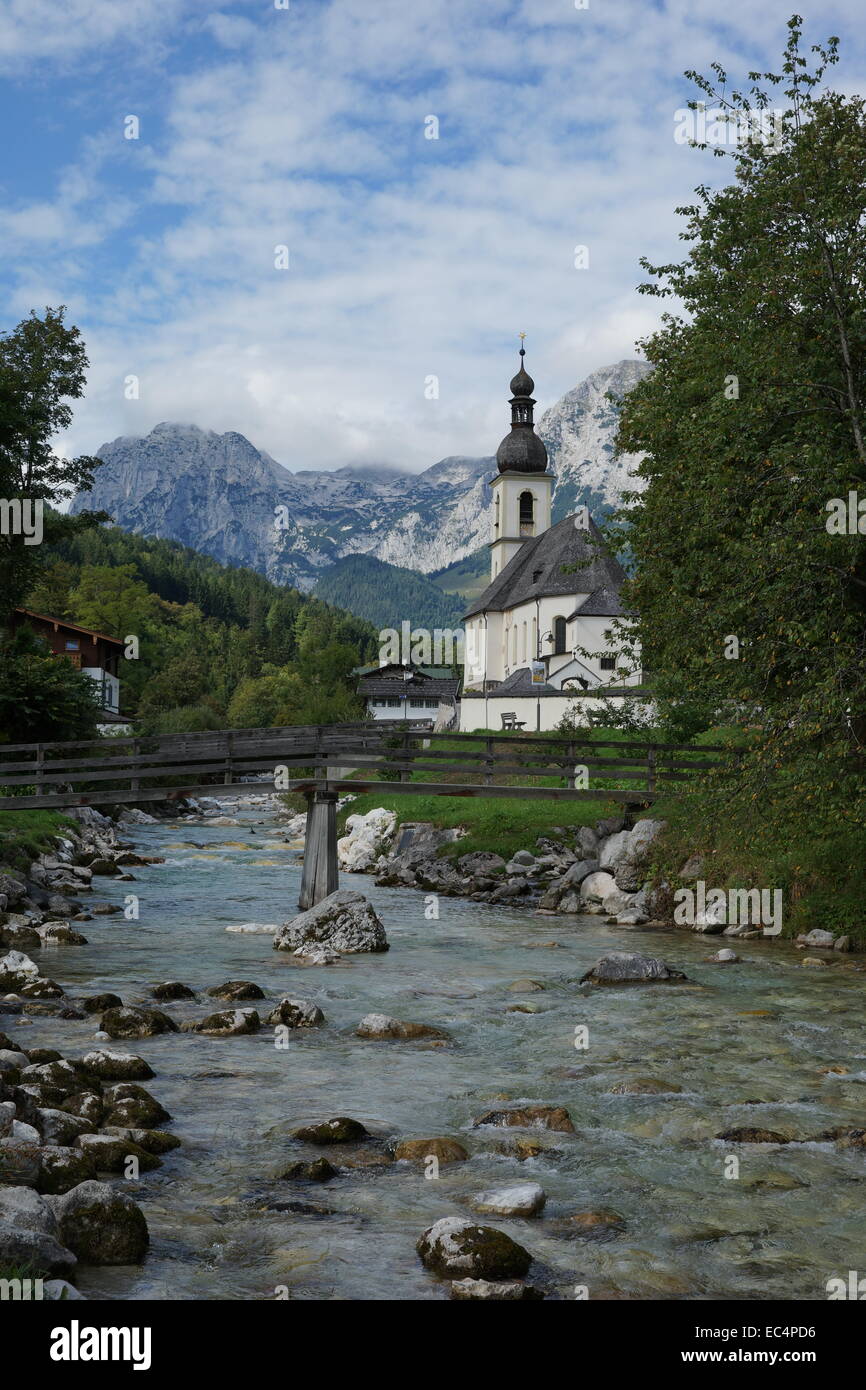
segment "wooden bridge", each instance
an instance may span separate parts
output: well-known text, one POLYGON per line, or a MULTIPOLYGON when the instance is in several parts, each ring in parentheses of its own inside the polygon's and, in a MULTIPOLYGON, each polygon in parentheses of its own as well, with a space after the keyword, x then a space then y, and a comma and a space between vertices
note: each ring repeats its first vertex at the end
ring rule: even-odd
POLYGON ((337 888, 336 807, 340 795, 380 791, 388 794, 538 798, 555 800, 610 799, 638 808, 650 805, 662 786, 667 793, 698 772, 715 767, 728 749, 595 738, 593 732, 528 736, 517 733, 432 734, 428 729, 381 721, 327 726, 296 726, 102 739, 82 743, 0 744, 0 816, 5 809, 127 805, 177 801, 196 795, 242 796, 258 788, 304 793, 308 808, 300 907, 309 907, 337 888))

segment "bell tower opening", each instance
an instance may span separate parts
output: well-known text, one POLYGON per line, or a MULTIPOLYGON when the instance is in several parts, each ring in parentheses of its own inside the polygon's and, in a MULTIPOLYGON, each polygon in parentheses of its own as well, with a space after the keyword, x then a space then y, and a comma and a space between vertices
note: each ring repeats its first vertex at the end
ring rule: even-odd
POLYGON ((524 490, 519 497, 519 531, 521 536, 533 536, 535 532, 535 501, 534 494, 528 490, 524 490))

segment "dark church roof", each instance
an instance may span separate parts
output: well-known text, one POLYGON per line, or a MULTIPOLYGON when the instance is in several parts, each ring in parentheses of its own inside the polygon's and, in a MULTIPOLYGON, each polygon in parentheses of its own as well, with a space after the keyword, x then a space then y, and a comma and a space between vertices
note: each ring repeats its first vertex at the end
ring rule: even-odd
POLYGON ((581 604, 568 617, 568 622, 578 617, 593 616, 622 616, 626 611, 622 605, 619 590, 606 587, 600 587, 590 594, 588 598, 581 604))
MULTIPOLYGON (((588 527, 575 525, 575 516, 569 516, 535 538, 527 539, 505 567, 464 614, 464 619, 485 611, 500 612, 537 598, 575 595, 582 592, 590 594, 589 606, 594 599, 596 608, 603 602, 601 595, 617 594, 626 577, 621 565, 604 547, 599 529, 590 518, 588 527)), ((591 610, 584 606, 579 611, 585 614, 591 610)))

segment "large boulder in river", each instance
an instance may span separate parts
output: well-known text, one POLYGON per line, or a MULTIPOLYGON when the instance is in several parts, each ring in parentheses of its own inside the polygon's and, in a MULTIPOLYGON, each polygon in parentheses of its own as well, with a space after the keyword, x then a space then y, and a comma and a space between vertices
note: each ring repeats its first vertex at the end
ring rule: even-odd
POLYGON ((346 821, 346 834, 337 841, 338 867, 348 872, 365 872, 372 868, 380 857, 390 846, 396 830, 396 813, 384 808, 374 808, 365 815, 349 815, 346 821))
POLYGON ((441 1219, 425 1231, 417 1243, 416 1249, 425 1267, 443 1276, 468 1277, 496 1280, 523 1278, 532 1262, 531 1254, 505 1234, 491 1227, 479 1225, 461 1217, 453 1216, 441 1219))
POLYGON ((100 1030, 113 1039, 132 1038, 141 1038, 163 1033, 178 1031, 176 1023, 165 1013, 157 1009, 147 1008, 117 1007, 105 1011, 100 1020, 100 1030))
POLYGON ((581 982, 586 981, 602 984, 611 984, 666 981, 686 979, 685 974, 670 967, 660 959, 645 956, 635 952, 612 952, 602 958, 588 971, 581 978, 581 982))
POLYGON ((389 948, 383 924, 364 895, 352 890, 339 890, 324 898, 321 902, 282 925, 273 939, 275 949, 292 951, 311 944, 324 946, 332 951, 343 953, 382 952, 389 948))
POLYGON ((48 1199, 57 1219, 59 1238, 84 1263, 100 1265, 119 1265, 139 1263, 144 1259, 149 1243, 148 1227, 143 1212, 129 1196, 105 1183, 87 1180, 65 1194, 48 1199))

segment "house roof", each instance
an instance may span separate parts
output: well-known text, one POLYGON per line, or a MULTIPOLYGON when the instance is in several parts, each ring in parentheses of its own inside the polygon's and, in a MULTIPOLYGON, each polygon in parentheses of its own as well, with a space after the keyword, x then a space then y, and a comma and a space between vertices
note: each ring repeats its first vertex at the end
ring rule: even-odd
POLYGON ((422 666, 411 663, 403 664, 394 662, 381 665, 377 663, 372 663, 352 669, 352 674, 356 675, 363 679, 377 675, 384 679, 402 679, 404 672, 411 671, 415 677, 419 675, 430 678, 443 677, 451 677, 453 673, 451 666, 422 666), (394 673, 391 677, 388 673, 394 673))
POLYGON ((23 607, 15 607, 14 613, 46 623, 58 629, 70 630, 82 633, 92 638, 103 641, 121 648, 124 646, 124 642, 100 631, 91 629, 69 621, 52 616, 38 613, 23 607))
POLYGON ((569 516, 536 537, 525 541, 506 566, 464 614, 464 619, 485 611, 504 611, 523 603, 544 597, 570 596, 587 592, 591 598, 603 591, 617 592, 627 576, 621 565, 605 548, 599 529, 590 517, 588 527, 576 525, 576 516, 569 516))
POLYGON ((414 698, 422 697, 455 698, 461 686, 458 678, 427 678, 419 680, 413 679, 403 681, 391 679, 377 679, 371 675, 359 681, 358 692, 368 698, 395 698, 403 695, 414 698))

